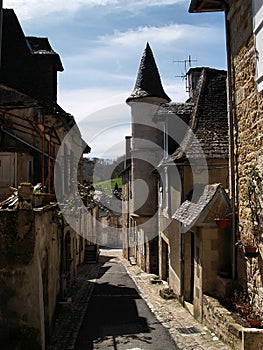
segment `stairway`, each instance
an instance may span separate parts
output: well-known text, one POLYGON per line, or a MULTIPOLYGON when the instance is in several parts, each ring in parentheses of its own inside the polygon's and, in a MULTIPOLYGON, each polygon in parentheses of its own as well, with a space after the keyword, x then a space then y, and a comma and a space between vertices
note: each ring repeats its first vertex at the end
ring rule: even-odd
POLYGON ((97 244, 93 244, 95 245, 90 245, 86 246, 85 250, 84 263, 96 263, 98 260, 99 253, 99 249, 97 244))

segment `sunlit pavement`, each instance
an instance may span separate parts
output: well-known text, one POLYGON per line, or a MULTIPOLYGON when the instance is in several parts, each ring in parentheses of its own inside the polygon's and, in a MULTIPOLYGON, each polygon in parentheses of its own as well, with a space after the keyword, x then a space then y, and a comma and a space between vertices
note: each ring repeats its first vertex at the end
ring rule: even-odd
POLYGON ((178 349, 172 339, 169 333, 154 316, 145 302, 141 297, 135 284, 123 265, 115 258, 110 259, 110 255, 115 254, 112 250, 108 256, 107 251, 101 251, 101 257, 109 256, 109 260, 100 268, 95 287, 85 315, 84 321, 81 327, 75 348, 76 350, 101 349, 117 349, 121 350, 128 349, 162 349, 178 349))
POLYGON ((161 349, 204 350, 229 350, 230 348, 219 340, 216 335, 211 333, 191 316, 189 312, 175 299, 165 300, 159 296, 159 289, 165 287, 161 285, 150 284, 150 275, 140 270, 139 266, 131 266, 127 260, 123 258, 121 250, 101 250, 98 264, 91 264, 80 266, 72 291, 73 302, 70 311, 66 310, 66 315, 62 313, 56 323, 57 327, 48 350, 54 350, 73 349, 77 350, 102 349, 135 350, 161 349))

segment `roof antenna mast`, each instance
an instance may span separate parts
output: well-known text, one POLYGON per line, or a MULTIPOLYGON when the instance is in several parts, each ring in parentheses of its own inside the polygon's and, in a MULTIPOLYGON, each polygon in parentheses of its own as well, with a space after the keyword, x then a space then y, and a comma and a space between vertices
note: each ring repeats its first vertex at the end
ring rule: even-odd
POLYGON ((191 67, 193 62, 197 62, 197 60, 192 59, 190 54, 187 59, 183 60, 175 60, 172 62, 179 63, 177 64, 182 63, 184 64, 184 72, 181 73, 181 75, 177 75, 174 77, 178 77, 183 79, 184 81, 185 79, 186 91, 187 92, 189 92, 189 88, 187 78, 187 72, 191 67))

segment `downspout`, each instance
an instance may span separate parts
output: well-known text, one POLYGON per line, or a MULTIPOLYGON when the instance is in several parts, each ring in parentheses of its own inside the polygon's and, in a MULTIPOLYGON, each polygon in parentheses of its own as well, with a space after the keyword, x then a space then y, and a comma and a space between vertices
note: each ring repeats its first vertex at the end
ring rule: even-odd
MULTIPOLYGON (((180 273, 181 277, 180 290, 180 301, 183 302, 184 300, 184 257, 184 238, 183 225, 184 224, 180 223, 180 273)), ((183 203, 185 194, 184 193, 184 168, 181 168, 180 166, 181 184, 182 184, 181 199, 180 204, 182 204, 183 203)))
POLYGON ((228 20, 229 6, 225 0, 222 0, 225 10, 225 22, 226 40, 227 62, 228 80, 227 78, 228 90, 228 111, 229 129, 230 145, 229 143, 230 151, 230 187, 232 215, 232 279, 236 279, 236 226, 236 195, 235 172, 235 167, 234 136, 234 130, 235 120, 233 108, 233 96, 231 83, 232 81, 232 71, 230 49, 231 49, 230 42, 230 29, 228 20))
POLYGON ((1 71, 2 63, 2 38, 3 34, 2 36, 3 30, 3 0, 0 0, 0 69, 1 71))
POLYGON ((64 290, 63 286, 64 280, 64 252, 65 248, 64 239, 64 219, 62 214, 61 219, 60 236, 60 298, 62 299, 64 296, 64 290))

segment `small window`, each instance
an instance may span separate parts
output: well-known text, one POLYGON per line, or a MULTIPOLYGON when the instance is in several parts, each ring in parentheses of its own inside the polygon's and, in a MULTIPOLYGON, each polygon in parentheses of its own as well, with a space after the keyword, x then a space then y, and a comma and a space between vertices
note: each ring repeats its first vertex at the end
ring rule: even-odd
POLYGON ((253 25, 254 39, 255 45, 256 67, 256 78, 258 92, 263 90, 263 7, 262 0, 253 0, 253 25))

